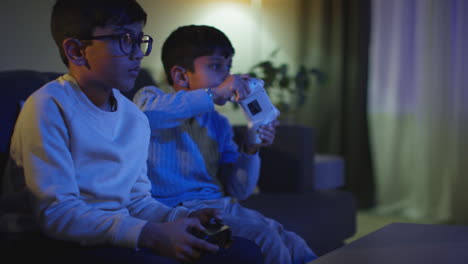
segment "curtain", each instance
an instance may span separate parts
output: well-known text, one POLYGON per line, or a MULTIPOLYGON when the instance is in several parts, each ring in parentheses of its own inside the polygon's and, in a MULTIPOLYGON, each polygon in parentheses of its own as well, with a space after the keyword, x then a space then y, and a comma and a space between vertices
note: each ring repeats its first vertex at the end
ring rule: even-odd
POLYGON ((372 21, 369 84, 369 116, 371 132, 372 154, 374 160, 377 197, 377 213, 399 215, 424 222, 443 223, 468 224, 468 150, 468 49, 468 0, 372 0, 372 21))
POLYGON ((374 205, 374 181, 369 139, 367 113, 368 53, 370 30, 370 0, 302 0, 301 28, 302 36, 300 51, 302 55, 302 64, 309 68, 316 68, 323 73, 323 79, 321 83, 313 83, 307 94, 305 106, 300 109, 298 122, 313 127, 316 152, 343 156, 345 163, 345 184, 344 188, 352 192, 356 199, 359 208, 368 208, 374 205))

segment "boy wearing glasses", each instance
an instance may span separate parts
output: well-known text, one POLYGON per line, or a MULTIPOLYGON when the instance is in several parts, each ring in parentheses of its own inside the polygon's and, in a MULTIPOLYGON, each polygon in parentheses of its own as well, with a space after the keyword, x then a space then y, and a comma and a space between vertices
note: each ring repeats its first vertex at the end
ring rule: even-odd
POLYGON ((8 206, 0 208, 0 220, 6 224, 2 229, 1 237, 14 237, 5 245, 7 254, 13 249, 41 251, 36 257, 49 263, 168 263, 200 261, 200 263, 261 263, 260 251, 251 241, 235 237, 231 248, 217 254, 218 246, 199 239, 187 232, 188 228, 204 229, 203 225, 217 213, 214 209, 207 209, 190 211, 183 207, 172 208, 154 200, 150 194, 151 185, 147 177, 146 159, 150 133, 147 119, 135 105, 120 93, 132 89, 140 68, 141 59, 151 52, 152 38, 142 33, 146 20, 146 13, 135 0, 57 0, 53 9, 51 21, 52 34, 69 72, 39 89, 28 98, 18 118, 11 141, 10 164, 6 172, 9 190, 0 204, 8 206), (19 241, 14 239, 16 234, 21 234, 19 241))
POLYGON ((249 92, 246 82, 249 76, 230 74, 234 50, 226 35, 214 27, 199 25, 181 26, 171 33, 164 43, 162 49, 162 60, 168 81, 174 89, 175 93, 164 93, 152 85, 139 90, 133 100, 148 117, 152 134, 148 162, 149 177, 153 185, 152 192, 154 198, 170 206, 181 205, 193 210, 212 207, 218 208, 224 221, 232 230, 233 234, 253 240, 260 246, 266 263, 271 264, 307 263, 317 257, 300 236, 287 230, 278 222, 264 216, 258 212, 241 206, 237 201, 247 198, 255 188, 259 176, 260 160, 257 149, 273 144, 277 120, 248 133, 258 132, 261 140, 260 144, 248 141, 250 137, 239 147, 234 143, 232 128, 227 119, 214 110, 214 104, 223 105, 233 95, 237 96, 236 100, 242 100, 249 92))

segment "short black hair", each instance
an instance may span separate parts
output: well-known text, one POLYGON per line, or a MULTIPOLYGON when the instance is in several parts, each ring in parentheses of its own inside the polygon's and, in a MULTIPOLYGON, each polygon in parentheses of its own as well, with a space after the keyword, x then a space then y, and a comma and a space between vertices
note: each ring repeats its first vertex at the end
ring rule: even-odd
POLYGON ((235 51, 228 37, 221 31, 213 27, 204 25, 186 25, 178 28, 170 34, 163 44, 161 57, 167 79, 170 85, 173 85, 173 81, 171 75, 171 68, 177 65, 193 72, 194 70, 194 60, 199 57, 212 55, 216 52, 221 52, 222 55, 227 57, 234 55, 235 51))
POLYGON ((139 4, 134 0, 57 0, 53 8, 51 18, 51 30, 53 38, 59 50, 63 62, 68 68, 68 60, 62 47, 62 43, 65 39, 70 37, 80 39, 86 39, 91 37, 96 27, 104 27, 108 25, 114 25, 121 26, 141 22, 146 25, 147 14, 139 4))

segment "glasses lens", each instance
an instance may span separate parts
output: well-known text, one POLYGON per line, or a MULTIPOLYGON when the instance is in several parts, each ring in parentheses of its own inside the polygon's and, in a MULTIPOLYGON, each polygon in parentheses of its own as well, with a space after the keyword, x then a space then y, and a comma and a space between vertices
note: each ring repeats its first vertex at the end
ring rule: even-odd
POLYGON ((152 40, 150 36, 146 35, 145 34, 142 38, 140 45, 140 48, 144 55, 147 56, 150 54, 152 47, 152 40))
POLYGON ((120 43, 121 49, 124 54, 129 54, 133 52, 134 47, 139 46, 144 56, 148 56, 150 54, 152 47, 152 39, 150 36, 146 35, 143 36, 139 42, 138 40, 133 38, 130 34, 123 34, 120 39, 120 43))
POLYGON ((129 34, 123 34, 120 39, 120 43, 121 49, 124 54, 129 54, 132 52, 133 46, 134 41, 133 40, 132 36, 129 34))

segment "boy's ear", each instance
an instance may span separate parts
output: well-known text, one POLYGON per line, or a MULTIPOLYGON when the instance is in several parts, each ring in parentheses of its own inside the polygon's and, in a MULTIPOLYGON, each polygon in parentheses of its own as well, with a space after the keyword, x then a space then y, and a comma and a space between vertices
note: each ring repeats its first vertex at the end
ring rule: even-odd
POLYGON ((178 66, 173 66, 171 69, 171 75, 174 85, 174 86, 179 87, 185 89, 189 89, 189 80, 187 75, 187 71, 184 67, 178 66))
POLYGON ((72 38, 68 38, 63 41, 62 46, 64 50, 65 55, 66 55, 69 62, 78 66, 81 66, 86 65, 86 61, 83 50, 83 45, 80 40, 79 40, 72 38))

